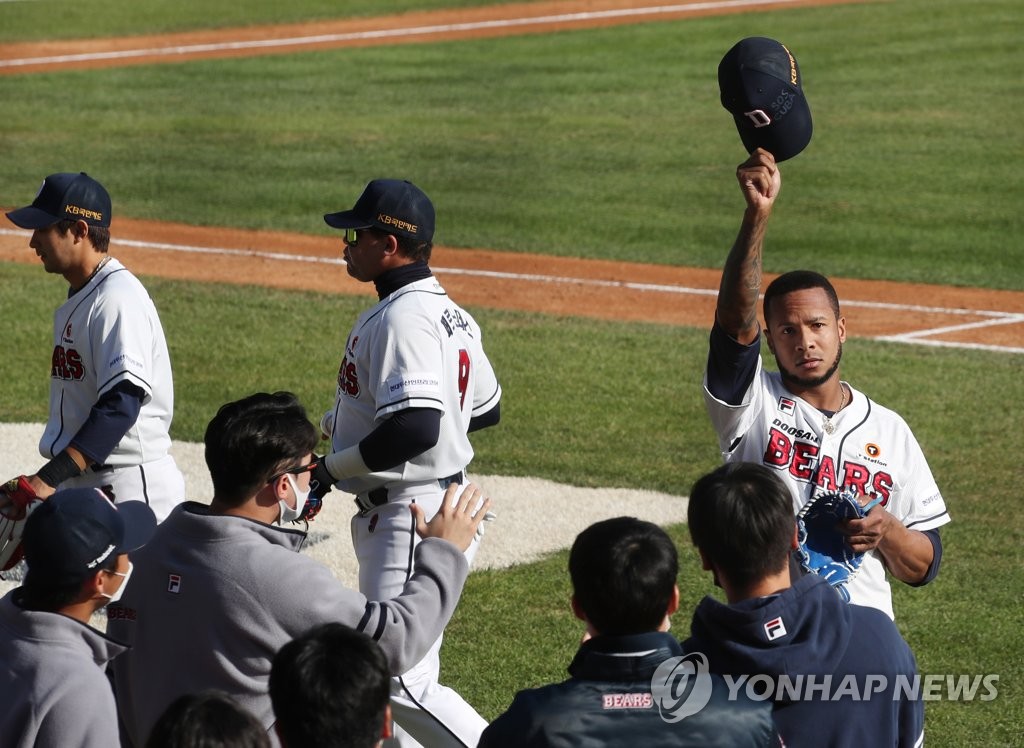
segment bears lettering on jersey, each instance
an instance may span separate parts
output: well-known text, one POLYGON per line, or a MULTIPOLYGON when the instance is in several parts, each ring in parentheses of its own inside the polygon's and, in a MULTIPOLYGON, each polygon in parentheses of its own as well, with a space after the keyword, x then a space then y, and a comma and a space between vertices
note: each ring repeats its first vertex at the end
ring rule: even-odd
POLYGON ((351 337, 346 349, 346 354, 341 363, 338 375, 338 389, 353 398, 359 397, 360 391, 356 367, 354 362, 356 357, 355 350, 359 340, 359 335, 351 337))
POLYGON ((846 459, 842 464, 842 476, 837 475, 835 460, 831 455, 822 455, 819 445, 813 441, 805 441, 800 438, 814 437, 804 432, 798 432, 799 436, 792 436, 779 428, 770 428, 763 460, 765 465, 786 470, 797 479, 813 483, 823 491, 835 491, 851 486, 861 494, 871 494, 881 497, 883 506, 888 503, 894 483, 892 475, 884 470, 872 471, 871 466, 846 459))
POLYGON ((342 360, 339 370, 338 377, 338 386, 339 390, 352 397, 358 397, 360 391, 355 363, 351 361, 347 357, 342 360))
POLYGON ((65 348, 58 344, 53 351, 51 365, 51 377, 55 379, 78 381, 84 379, 85 371, 81 355, 74 348, 65 348))

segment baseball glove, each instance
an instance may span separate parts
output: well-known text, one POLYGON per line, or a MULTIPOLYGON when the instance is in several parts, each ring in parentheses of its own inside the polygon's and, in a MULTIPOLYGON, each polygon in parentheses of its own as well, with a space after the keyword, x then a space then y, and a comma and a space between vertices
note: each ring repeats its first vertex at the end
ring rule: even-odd
POLYGON ((863 518, 871 508, 881 501, 879 497, 862 507, 857 500, 855 489, 848 488, 841 491, 821 494, 814 498, 803 507, 798 516, 799 560, 803 568, 822 577, 849 603, 850 596, 846 586, 854 578, 862 563, 864 552, 855 552, 849 546, 844 535, 837 526, 841 521, 863 518))
POLYGON ((29 515, 42 502, 29 484, 25 476, 20 476, 4 483, 0 488, 0 571, 10 570, 22 557, 21 538, 25 523, 29 515))
POLYGON ((294 521, 296 523, 312 521, 321 510, 323 506, 323 497, 332 490, 334 481, 333 477, 327 469, 322 456, 314 455, 315 468, 312 472, 310 480, 310 493, 300 514, 294 521))

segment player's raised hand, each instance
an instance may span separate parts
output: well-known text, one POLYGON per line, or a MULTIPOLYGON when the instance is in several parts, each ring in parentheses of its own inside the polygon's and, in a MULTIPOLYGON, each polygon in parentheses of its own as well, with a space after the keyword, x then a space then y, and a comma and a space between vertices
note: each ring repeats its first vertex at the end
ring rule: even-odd
POLYGON ((773 155, 764 149, 758 148, 737 169, 737 178, 749 207, 763 210, 770 209, 781 189, 781 175, 773 155))
POLYGON ((478 531, 479 526, 485 519, 491 504, 490 498, 484 497, 479 487, 469 482, 463 489, 456 501, 455 496, 460 488, 460 484, 453 484, 448 487, 443 498, 441 507, 433 518, 427 523, 421 506, 414 503, 410 506, 416 521, 416 528, 419 535, 424 538, 432 537, 444 539, 454 544, 462 551, 468 549, 478 531))

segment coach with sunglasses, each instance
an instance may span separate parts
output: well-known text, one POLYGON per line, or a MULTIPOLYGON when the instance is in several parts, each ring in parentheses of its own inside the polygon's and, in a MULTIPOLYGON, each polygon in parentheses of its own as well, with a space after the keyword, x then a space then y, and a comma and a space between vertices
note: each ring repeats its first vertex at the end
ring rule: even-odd
POLYGON ((175 509, 142 552, 133 557, 135 578, 119 606, 108 608, 110 634, 133 647, 116 663, 114 680, 125 745, 143 746, 159 715, 180 695, 213 689, 227 693, 258 718, 271 733, 274 720, 268 685, 272 659, 280 647, 320 623, 340 622, 369 634, 381 645, 393 674, 400 673, 423 657, 450 618, 469 570, 465 554, 490 503, 470 484, 455 501, 458 485, 450 487, 445 508, 427 523, 420 507, 413 507, 409 515, 422 539, 416 550, 416 570, 395 598, 378 603, 343 585, 327 567, 300 552, 307 534, 291 523, 304 510, 319 434, 292 393, 258 393, 221 407, 205 431, 205 455, 215 493, 211 505, 188 502, 175 509))
MULTIPOLYGON (((435 211, 432 201, 419 187, 403 179, 372 179, 352 208, 324 215, 326 224, 345 233, 343 255, 349 277, 374 286, 378 301, 359 315, 343 345, 332 407, 321 420, 321 429, 330 446, 313 475, 315 499, 334 487, 354 498, 355 507, 351 527, 361 592, 373 599, 388 599, 398 592, 417 563, 413 552, 419 540, 409 521, 409 506, 420 506, 428 518, 441 507, 448 485, 466 483, 466 472, 475 454, 470 434, 499 423, 502 390, 483 346, 483 332, 473 317, 450 297, 429 267, 435 234, 435 211)), ((394 680, 392 696, 396 738, 401 746, 474 747, 487 723, 459 693, 439 682, 441 636, 425 658, 394 680)), ((475 541, 466 552, 471 563, 479 545, 475 541)), ((324 499, 325 512, 335 501, 324 499)))

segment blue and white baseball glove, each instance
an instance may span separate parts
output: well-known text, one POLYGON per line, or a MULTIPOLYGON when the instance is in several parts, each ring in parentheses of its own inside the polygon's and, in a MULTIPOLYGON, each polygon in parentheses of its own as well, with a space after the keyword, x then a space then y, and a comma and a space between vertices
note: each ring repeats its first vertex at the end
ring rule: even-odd
POLYGON ((863 507, 858 503, 856 493, 851 487, 841 491, 822 494, 815 497, 804 506, 798 516, 798 534, 800 563, 803 568, 822 577, 849 603, 850 596, 846 586, 854 577, 862 564, 864 552, 856 552, 850 548, 844 535, 837 526, 843 520, 863 518, 882 498, 876 498, 863 507))

